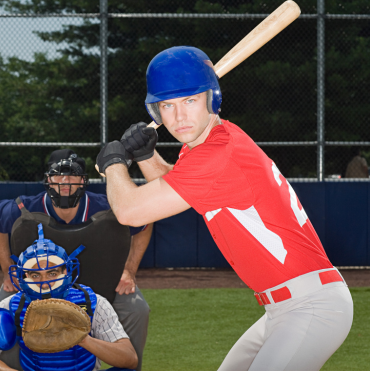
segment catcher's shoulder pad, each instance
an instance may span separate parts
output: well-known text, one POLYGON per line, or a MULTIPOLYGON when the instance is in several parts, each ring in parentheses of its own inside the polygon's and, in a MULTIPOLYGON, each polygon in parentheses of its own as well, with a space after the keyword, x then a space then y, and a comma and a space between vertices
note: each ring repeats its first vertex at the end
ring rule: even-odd
POLYGON ((90 318, 82 308, 71 302, 61 299, 46 299, 32 301, 28 307, 25 315, 22 330, 22 335, 25 345, 30 349, 36 352, 43 353, 53 353, 62 351, 70 348, 78 344, 87 336, 91 329, 91 323, 90 318))

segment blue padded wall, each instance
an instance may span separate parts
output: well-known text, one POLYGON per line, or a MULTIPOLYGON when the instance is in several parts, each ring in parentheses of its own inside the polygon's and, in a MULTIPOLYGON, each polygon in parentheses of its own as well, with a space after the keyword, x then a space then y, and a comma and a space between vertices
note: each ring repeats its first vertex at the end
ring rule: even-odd
MULTIPOLYGON (((340 266, 361 265, 370 265, 370 233, 369 235, 370 187, 369 182, 327 182, 323 183, 313 182, 295 182, 291 183, 320 238, 330 259, 334 265, 340 266)), ((141 267, 225 267, 229 266, 213 241, 202 217, 192 209, 175 216, 161 220, 155 223, 154 230, 150 243, 141 263, 141 267)), ((13 199, 23 194, 28 195, 37 194, 45 189, 41 183, 0 183, 0 199, 13 199)), ((89 191, 97 193, 105 193, 105 183, 98 183, 89 185, 89 191)))
POLYGON ((155 236, 155 267, 194 267, 198 266, 197 259, 197 220, 197 214, 192 208, 182 213, 159 221, 155 223, 156 227, 155 236))
POLYGON ((334 265, 346 265, 353 266, 370 264, 369 260, 368 221, 369 210, 368 197, 369 187, 368 183, 332 183, 327 186, 325 195, 326 199, 326 213, 327 217, 326 226, 326 235, 325 246, 328 255, 334 265))
POLYGON ((310 220, 314 227, 320 239, 325 247, 325 225, 326 221, 325 212, 326 208, 325 199, 325 183, 292 183, 291 184, 295 191, 310 220))

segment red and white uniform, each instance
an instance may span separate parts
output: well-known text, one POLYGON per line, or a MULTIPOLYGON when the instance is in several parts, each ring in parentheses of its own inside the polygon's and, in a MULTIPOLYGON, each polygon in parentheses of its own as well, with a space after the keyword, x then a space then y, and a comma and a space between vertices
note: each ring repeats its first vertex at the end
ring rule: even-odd
POLYGON ((242 280, 256 292, 260 292, 301 275, 314 271, 329 268, 333 268, 314 229, 290 184, 280 173, 273 161, 257 146, 249 136, 238 127, 228 121, 222 120, 222 124, 213 128, 204 143, 190 150, 185 143, 173 170, 162 178, 187 202, 199 213, 203 216, 214 240, 225 257, 242 280))
POLYGON ((255 291, 260 305, 265 304, 266 313, 237 341, 224 360, 218 371, 259 371, 263 370, 286 371, 318 371, 346 338, 351 327, 353 315, 353 303, 348 289, 340 276, 328 259, 317 235, 294 191, 273 162, 242 130, 230 122, 222 120, 222 124, 213 128, 205 142, 191 150, 184 144, 173 170, 162 178, 204 218, 214 240, 225 257, 243 281, 255 291))

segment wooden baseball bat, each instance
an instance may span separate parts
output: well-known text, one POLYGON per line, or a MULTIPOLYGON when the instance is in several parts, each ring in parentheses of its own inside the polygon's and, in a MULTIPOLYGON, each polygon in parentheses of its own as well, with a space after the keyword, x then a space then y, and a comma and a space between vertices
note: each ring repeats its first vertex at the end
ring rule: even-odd
MULTIPOLYGON (((288 0, 281 5, 248 34, 236 45, 213 67, 217 76, 220 78, 229 72, 250 56, 284 29, 296 19, 298 18, 301 12, 299 7, 293 0, 288 0)), ((147 126, 157 128, 161 125, 158 125, 153 121, 147 126)), ((211 65, 212 65, 212 61, 207 61, 211 65)), ((98 170, 97 165, 96 168, 98 170)))
MULTIPOLYGON (((266 18, 226 54, 214 67, 216 75, 220 78, 228 73, 269 41, 284 29, 296 19, 298 18, 301 12, 299 7, 293 0, 287 0, 266 18)), ((158 125, 153 121, 147 126, 157 128, 161 125, 158 125)))

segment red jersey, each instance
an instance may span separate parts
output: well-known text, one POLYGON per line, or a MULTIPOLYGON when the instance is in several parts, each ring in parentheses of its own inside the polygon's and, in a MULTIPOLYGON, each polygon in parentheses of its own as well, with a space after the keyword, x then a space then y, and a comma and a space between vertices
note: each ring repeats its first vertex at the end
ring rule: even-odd
POLYGON ((333 267, 330 262, 316 233, 292 187, 282 175, 272 160, 255 144, 251 138, 238 127, 228 121, 222 120, 222 125, 218 125, 212 129, 205 142, 190 150, 185 143, 173 170, 166 174, 163 178, 183 199, 202 215, 215 242, 227 260, 242 280, 251 288, 257 292, 261 292, 303 274, 313 271, 333 267))

